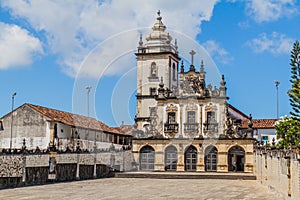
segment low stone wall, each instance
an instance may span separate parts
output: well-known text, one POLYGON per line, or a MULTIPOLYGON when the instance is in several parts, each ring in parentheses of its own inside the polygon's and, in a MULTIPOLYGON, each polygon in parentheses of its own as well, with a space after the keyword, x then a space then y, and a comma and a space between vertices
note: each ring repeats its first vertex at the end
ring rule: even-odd
POLYGON ((296 150, 285 151, 277 149, 260 148, 255 150, 255 164, 256 162, 255 170, 255 174, 260 182, 271 190, 278 193, 278 195, 286 199, 300 199, 300 175, 299 156, 296 150))
POLYGON ((7 155, 3 156, 0 156, 0 177, 22 177, 22 159, 21 155, 7 155))
POLYGON ((44 184, 50 182, 54 182, 69 181, 108 177, 112 176, 114 171, 129 171, 133 170, 132 163, 134 163, 131 151, 113 151, 109 152, 88 153, 86 152, 72 153, 61 153, 51 152, 48 154, 42 154, 38 155, 34 154, 4 155, 0 155, 0 189, 3 188, 31 185, 40 184, 44 184))

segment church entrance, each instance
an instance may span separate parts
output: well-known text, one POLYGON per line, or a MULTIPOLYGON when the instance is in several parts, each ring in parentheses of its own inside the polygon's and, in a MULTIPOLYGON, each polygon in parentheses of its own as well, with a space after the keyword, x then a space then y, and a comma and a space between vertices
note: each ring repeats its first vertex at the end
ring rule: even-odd
POLYGON ((217 147, 211 146, 210 146, 206 148, 205 153, 205 171, 217 171, 217 160, 218 152, 216 148, 217 147))
POLYGON ((151 171, 155 170, 154 169, 155 157, 155 152, 153 148, 149 146, 144 146, 140 151, 140 170, 151 171))
POLYGON ((235 171, 243 172, 244 170, 245 156, 245 152, 243 148, 239 146, 235 146, 231 148, 230 149, 228 153, 228 171, 232 171, 237 172, 235 171))
POLYGON ((165 153, 165 170, 168 171, 176 171, 177 167, 177 150, 174 146, 170 146, 166 148, 165 153))
POLYGON ((197 157, 197 149, 193 146, 189 146, 185 153, 185 171, 196 171, 197 157))

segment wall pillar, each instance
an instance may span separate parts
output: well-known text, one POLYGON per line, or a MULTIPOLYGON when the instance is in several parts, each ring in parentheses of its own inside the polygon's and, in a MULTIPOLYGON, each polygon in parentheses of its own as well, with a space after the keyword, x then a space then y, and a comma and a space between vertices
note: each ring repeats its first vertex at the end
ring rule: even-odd
POLYGON ((227 152, 218 152, 217 168, 217 172, 228 172, 228 156, 227 152))
POLYGON ((184 170, 184 154, 181 150, 180 152, 179 150, 178 155, 177 167, 176 171, 178 171, 183 172, 184 170))
POLYGON ((197 155, 197 166, 196 171, 199 172, 205 172, 205 169, 204 156, 203 152, 199 152, 197 155))
POLYGON ((164 152, 162 151, 156 151, 155 154, 155 161, 154 170, 157 171, 165 171, 164 158, 164 152))

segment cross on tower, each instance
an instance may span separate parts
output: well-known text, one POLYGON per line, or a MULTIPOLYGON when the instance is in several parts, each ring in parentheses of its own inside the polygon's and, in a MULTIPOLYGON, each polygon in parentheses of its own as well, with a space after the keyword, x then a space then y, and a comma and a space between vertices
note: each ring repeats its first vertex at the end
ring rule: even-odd
POLYGON ((194 55, 197 53, 193 50, 192 49, 189 53, 191 56, 191 65, 194 65, 194 55))
POLYGON ((157 13, 158 15, 159 17, 160 15, 160 11, 159 9, 157 13))

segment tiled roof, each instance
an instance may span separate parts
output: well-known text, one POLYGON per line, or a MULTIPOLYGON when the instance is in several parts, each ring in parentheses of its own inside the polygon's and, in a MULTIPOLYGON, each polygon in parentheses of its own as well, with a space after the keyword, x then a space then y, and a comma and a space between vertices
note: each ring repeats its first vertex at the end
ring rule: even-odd
POLYGON ((80 115, 62 111, 54 109, 44 107, 30 104, 27 103, 23 105, 25 105, 30 107, 38 112, 54 121, 60 122, 67 125, 75 127, 87 128, 88 129, 98 130, 111 133, 120 134, 124 134, 121 131, 115 128, 110 127, 103 123, 93 118, 88 117, 80 115))
MULTIPOLYGON (((273 129, 276 121, 278 120, 275 119, 254 119, 252 120, 253 126, 253 128, 262 129, 273 129)), ((244 120, 242 123, 242 128, 248 128, 248 120, 244 120)))

